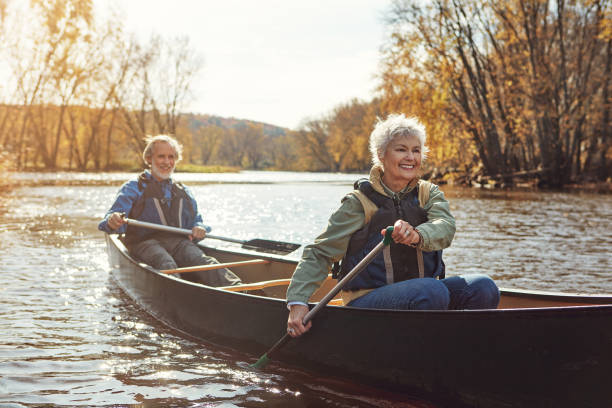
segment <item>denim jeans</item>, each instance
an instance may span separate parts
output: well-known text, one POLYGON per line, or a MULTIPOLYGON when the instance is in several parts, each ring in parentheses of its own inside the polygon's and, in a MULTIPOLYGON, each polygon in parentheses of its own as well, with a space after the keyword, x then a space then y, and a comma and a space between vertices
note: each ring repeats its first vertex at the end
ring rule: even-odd
POLYGON ((499 291, 494 281, 485 275, 476 274, 449 277, 441 280, 430 278, 422 278, 412 279, 383 286, 372 291, 350 302, 348 306, 364 308, 407 310, 450 310, 473 309, 491 309, 496 308, 499 302, 499 291))

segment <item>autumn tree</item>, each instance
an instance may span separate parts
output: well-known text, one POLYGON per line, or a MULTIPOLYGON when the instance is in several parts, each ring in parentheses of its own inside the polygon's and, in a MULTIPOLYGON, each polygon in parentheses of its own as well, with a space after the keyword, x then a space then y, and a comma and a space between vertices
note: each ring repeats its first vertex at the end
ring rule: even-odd
POLYGON ((332 171, 361 171, 369 168, 371 161, 369 150, 369 137, 377 118, 383 115, 376 99, 368 103, 363 102, 357 99, 353 99, 348 102, 334 107, 329 120, 329 136, 327 144, 333 158, 334 167, 332 171))
POLYGON ((244 133, 235 128, 228 128, 221 140, 218 151, 218 157, 221 163, 236 167, 241 167, 245 156, 245 148, 244 133))
POLYGON ((205 164, 211 164, 216 156, 223 137, 225 133, 224 129, 218 126, 211 125, 209 126, 201 126, 192 133, 194 157, 198 157, 200 163, 205 164))
POLYGON ((298 148, 296 141, 291 132, 288 132, 288 134, 279 136, 274 139, 274 143, 270 147, 269 151, 272 168, 279 170, 290 170, 297 171, 304 170, 304 168, 300 167, 299 158, 301 154, 298 148))
POLYGON ((598 166, 608 167, 604 159, 594 161, 591 150, 609 151, 608 135, 610 118, 605 113, 609 106, 609 31, 605 29, 611 2, 586 0, 576 2, 536 0, 513 0, 509 2, 440 0, 425 3, 411 0, 395 0, 389 19, 393 32, 386 50, 384 71, 382 75, 385 98, 394 101, 418 101, 420 95, 425 95, 424 102, 440 115, 438 121, 447 122, 451 127, 438 129, 428 126, 430 135, 441 140, 440 132, 445 132, 453 142, 463 147, 464 135, 469 135, 473 148, 488 175, 504 175, 521 170, 539 169, 543 179, 548 185, 559 186, 598 166))
POLYGON ((13 9, 10 27, 3 30, 7 40, 8 65, 14 79, 13 101, 22 105, 23 109, 19 118, 19 129, 5 137, 7 143, 16 155, 18 168, 24 166, 28 159, 28 153, 33 153, 34 158, 41 160, 47 168, 56 168, 61 141, 62 126, 66 110, 83 79, 82 61, 75 57, 78 48, 92 18, 91 1, 73 1, 68 0, 54 2, 32 1, 28 18, 13 9), (53 104, 57 109, 51 108, 46 104, 53 104), (37 30, 29 30, 34 25, 37 30))
POLYGON ((124 42, 124 33, 118 18, 114 16, 109 19, 94 22, 84 54, 86 64, 86 78, 75 100, 75 104, 68 109, 69 123, 65 126, 64 131, 69 141, 69 168, 71 168, 73 159, 78 170, 85 171, 92 162, 95 170, 109 169, 111 165, 112 139, 117 119, 117 89, 123 85, 129 68, 131 49, 124 42))
POLYGON ((246 128, 243 130, 244 134, 243 140, 245 152, 246 167, 255 170, 261 169, 265 167, 266 163, 270 161, 269 156, 269 137, 264 134, 264 128, 263 124, 247 123, 246 128))
POLYGON ((299 161, 300 167, 310 170, 317 171, 329 171, 334 167, 333 158, 327 146, 327 141, 329 137, 329 121, 325 119, 309 119, 302 124, 299 129, 291 134, 299 147, 299 161))
POLYGON ((117 92, 116 100, 121 112, 125 131, 130 137, 132 147, 136 153, 144 148, 144 137, 148 134, 172 134, 181 139, 181 135, 176 134, 180 117, 180 111, 189 98, 192 81, 202 67, 202 57, 191 48, 188 37, 180 37, 168 41, 157 35, 153 35, 151 39, 144 44, 139 43, 133 36, 130 43, 130 51, 131 59, 129 71, 117 92))
POLYGON ((369 137, 377 117, 382 115, 379 100, 375 99, 370 102, 364 102, 354 99, 346 103, 337 105, 334 109, 322 118, 307 120, 292 134, 297 144, 299 153, 298 158, 300 163, 299 167, 316 171, 362 171, 368 169, 370 161, 368 146, 369 137))

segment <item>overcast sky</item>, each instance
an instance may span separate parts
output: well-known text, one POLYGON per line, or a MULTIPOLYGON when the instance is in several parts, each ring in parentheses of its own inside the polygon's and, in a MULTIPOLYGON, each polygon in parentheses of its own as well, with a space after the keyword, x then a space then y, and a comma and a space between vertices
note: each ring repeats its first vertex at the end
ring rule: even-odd
POLYGON ((194 101, 185 109, 193 112, 255 120, 295 129, 304 118, 319 118, 334 107, 355 97, 365 100, 371 99, 375 90, 380 47, 385 39, 383 17, 389 2, 384 0, 182 0, 128 0, 117 3, 125 14, 126 29, 146 38, 154 31, 166 37, 188 35, 192 45, 204 57, 204 66, 199 79, 194 85, 194 101))

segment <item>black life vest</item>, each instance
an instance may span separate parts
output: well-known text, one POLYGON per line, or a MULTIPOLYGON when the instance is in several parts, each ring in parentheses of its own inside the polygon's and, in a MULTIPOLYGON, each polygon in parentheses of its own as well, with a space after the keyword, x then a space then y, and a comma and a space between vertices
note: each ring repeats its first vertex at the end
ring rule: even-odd
MULTIPOLYGON (((371 217, 369 222, 351 236, 347 251, 339 267, 335 265, 333 273, 339 280, 344 276, 380 242, 382 238, 380 231, 386 227, 392 225, 399 219, 405 220, 415 227, 428 220, 426 211, 419 205, 418 194, 418 186, 406 194, 400 199, 397 195, 392 198, 376 192, 368 179, 361 179, 356 182, 354 187, 368 197, 379 208, 371 217)), ((398 244, 392 241, 389 247, 387 254, 381 253, 356 277, 345 286, 345 290, 353 290, 375 288, 391 283, 419 277, 419 254, 416 248, 402 244, 398 244)), ((444 277, 444 265, 442 261, 442 251, 422 252, 423 260, 423 277, 444 277)))
MULTIPOLYGON (((173 182, 171 186, 171 195, 170 204, 164 194, 161 183, 157 181, 143 172, 138 176, 138 188, 141 193, 137 200, 135 201, 129 214, 129 218, 149 222, 181 228, 187 227, 190 229, 196 215, 191 199, 186 192, 183 184, 179 182, 173 182)), ((130 243, 139 242, 159 234, 159 231, 138 227, 128 226, 125 237, 125 242, 130 243)))

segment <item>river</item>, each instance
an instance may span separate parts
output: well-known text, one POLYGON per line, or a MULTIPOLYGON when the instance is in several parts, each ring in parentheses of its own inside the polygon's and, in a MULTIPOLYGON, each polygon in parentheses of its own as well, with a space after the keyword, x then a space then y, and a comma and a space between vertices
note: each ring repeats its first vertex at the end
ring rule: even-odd
MULTIPOLYGON (((96 226, 112 202, 119 186, 130 174, 17 174, 16 178, 44 185, 21 187, 0 196, 0 263, 3 269, 0 290, 0 407, 79 406, 274 407, 384 407, 437 408, 433 403, 408 395, 403 395, 282 367, 273 372, 253 372, 247 365, 259 357, 192 341, 165 327, 134 305, 110 278, 103 236, 96 226)), ((457 221, 457 235, 445 255, 448 275, 478 272, 489 274, 502 287, 580 293, 612 293, 610 250, 612 246, 612 195, 524 191, 494 191, 443 187, 457 221)), ((328 218, 359 175, 276 172, 243 172, 234 174, 179 174, 175 176, 193 189, 206 221, 216 234, 243 239, 262 238, 308 244, 324 228, 328 218)))

